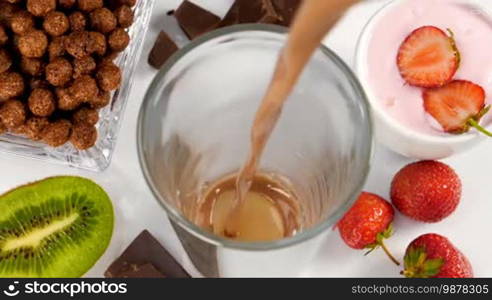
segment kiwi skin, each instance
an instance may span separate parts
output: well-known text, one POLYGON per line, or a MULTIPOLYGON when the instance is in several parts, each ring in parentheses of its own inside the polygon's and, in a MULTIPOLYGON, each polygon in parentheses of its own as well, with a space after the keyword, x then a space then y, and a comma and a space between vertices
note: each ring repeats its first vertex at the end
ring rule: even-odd
POLYGON ((110 242, 114 226, 114 217, 112 204, 106 192, 98 185, 90 180, 81 177, 63 176, 49 178, 19 187, 0 196, 0 277, 68 277, 73 278, 82 276, 93 266, 106 250, 110 242))

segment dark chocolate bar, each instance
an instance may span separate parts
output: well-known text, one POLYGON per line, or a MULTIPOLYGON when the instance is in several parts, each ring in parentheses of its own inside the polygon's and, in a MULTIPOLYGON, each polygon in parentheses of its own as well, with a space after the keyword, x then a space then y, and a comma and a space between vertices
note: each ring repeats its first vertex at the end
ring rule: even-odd
POLYGON ((272 0, 236 0, 224 18, 220 23, 219 26, 222 27, 228 26, 236 24, 253 23, 260 23, 277 24, 283 22, 282 16, 276 11, 271 1, 272 0))
POLYGON ((286 26, 290 26, 294 18, 298 8, 299 8, 302 2, 302 0, 270 0, 273 4, 274 7, 278 14, 280 14, 282 21, 278 24, 286 26))
POLYGON ((203 34, 216 28, 220 22, 220 18, 214 14, 193 3, 189 1, 184 1, 177 9, 174 14, 180 26, 186 34, 188 38, 193 39, 203 34))
POLYGON ((129 270, 124 271, 120 273, 115 277, 122 278, 166 278, 163 274, 158 271, 152 264, 146 264, 142 265, 130 265, 128 269, 129 270))
POLYGON ((152 49, 149 55, 148 61, 150 65, 157 69, 160 69, 171 55, 175 53, 179 49, 175 43, 165 32, 161 31, 158 36, 152 49))
MULTIPOLYGON (((150 267, 145 265, 150 264, 161 275, 168 278, 190 278, 190 276, 182 267, 167 251, 146 229, 134 240, 117 260, 112 263, 105 273, 105 276, 109 278, 120 278, 123 276, 129 276, 129 272, 138 268, 150 271, 150 267)), ((159 274, 153 272, 154 276, 159 274)))

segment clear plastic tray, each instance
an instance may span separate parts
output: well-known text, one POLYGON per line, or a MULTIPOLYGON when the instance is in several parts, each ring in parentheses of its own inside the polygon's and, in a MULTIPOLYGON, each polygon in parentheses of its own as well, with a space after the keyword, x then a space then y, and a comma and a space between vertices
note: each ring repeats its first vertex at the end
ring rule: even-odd
POLYGON ((132 86, 135 70, 141 54, 143 43, 149 24, 153 6, 155 0, 139 0, 134 8, 135 16, 135 21, 129 30, 131 41, 129 46, 114 62, 121 67, 123 78, 121 88, 113 93, 111 104, 100 111, 100 120, 97 125, 99 135, 98 140, 95 146, 88 150, 82 151, 77 150, 69 143, 61 147, 53 148, 39 142, 34 142, 22 137, 10 134, 0 135, 0 152, 8 153, 22 156, 27 158, 38 159, 68 165, 74 167, 95 171, 103 171, 110 165, 122 119, 132 86))

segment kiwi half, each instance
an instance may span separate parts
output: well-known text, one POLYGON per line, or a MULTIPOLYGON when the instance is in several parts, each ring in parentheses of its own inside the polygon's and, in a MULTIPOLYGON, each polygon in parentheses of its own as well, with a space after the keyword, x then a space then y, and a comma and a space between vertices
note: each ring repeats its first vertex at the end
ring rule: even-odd
POLYGON ((112 237, 114 218, 112 204, 106 192, 98 185, 90 180, 78 177, 53 177, 17 188, 0 196, 0 277, 79 277, 86 273, 96 262, 105 251, 112 237))

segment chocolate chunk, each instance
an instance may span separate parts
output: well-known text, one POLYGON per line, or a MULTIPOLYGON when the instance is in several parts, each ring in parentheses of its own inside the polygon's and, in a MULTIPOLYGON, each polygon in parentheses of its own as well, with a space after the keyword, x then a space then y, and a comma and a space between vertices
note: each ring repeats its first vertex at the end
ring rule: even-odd
MULTIPOLYGON (((134 240, 117 260, 113 262, 109 268, 105 271, 105 276, 109 278, 118 278, 123 275, 128 275, 127 271, 132 270, 132 265, 138 266, 142 269, 145 265, 150 264, 160 273, 167 278, 189 278, 190 276, 179 264, 149 232, 145 230, 134 240)), ((147 265, 144 270, 150 270, 147 265)))
POLYGON ((216 28, 220 21, 219 17, 204 9, 196 5, 189 1, 184 1, 177 9, 174 14, 179 24, 189 38, 193 39, 203 34, 216 28))
POLYGON ((237 24, 252 23, 259 23, 278 24, 283 22, 282 16, 278 14, 273 5, 271 0, 236 0, 224 18, 219 25, 221 27, 237 24))
POLYGON ((158 271, 152 264, 146 264, 142 265, 129 265, 129 269, 120 273, 115 277, 120 278, 166 278, 163 274, 158 271))
POLYGON ((178 49, 177 45, 174 42, 165 32, 161 31, 158 36, 148 58, 148 63, 156 69, 160 69, 171 55, 177 51, 178 49))
POLYGON ((295 14, 297 10, 302 2, 302 0, 271 0, 273 4, 276 11, 280 14, 282 18, 282 22, 278 23, 281 25, 288 26, 290 26, 295 16, 295 14))

